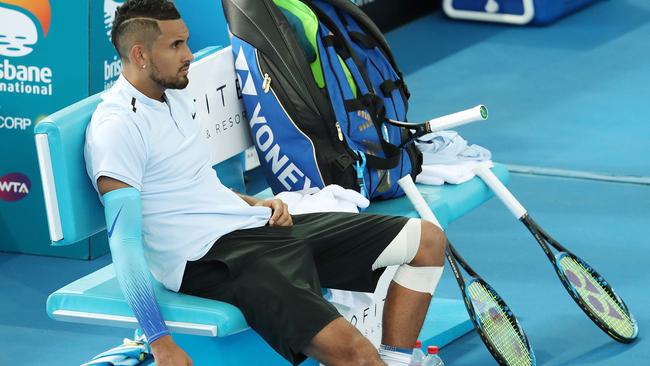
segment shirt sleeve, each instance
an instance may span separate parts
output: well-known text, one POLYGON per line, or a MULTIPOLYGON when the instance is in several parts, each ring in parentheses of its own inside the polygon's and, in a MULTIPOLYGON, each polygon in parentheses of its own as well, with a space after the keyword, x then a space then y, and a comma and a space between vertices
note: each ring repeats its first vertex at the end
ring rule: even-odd
POLYGON ((141 191, 143 187, 143 180, 147 157, 147 148, 145 139, 135 122, 130 117, 117 114, 108 114, 92 120, 86 131, 86 139, 84 152, 87 171, 93 185, 97 191, 97 179, 103 175, 123 182, 141 191))

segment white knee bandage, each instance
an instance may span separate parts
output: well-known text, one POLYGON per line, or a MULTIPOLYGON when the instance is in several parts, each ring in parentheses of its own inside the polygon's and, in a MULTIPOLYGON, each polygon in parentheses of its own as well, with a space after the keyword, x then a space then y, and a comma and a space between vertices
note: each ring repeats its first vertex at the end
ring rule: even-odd
POLYGON ((417 292, 428 293, 433 295, 443 272, 443 266, 436 267, 432 266, 424 267, 414 267, 407 264, 402 264, 397 270, 393 279, 393 281, 404 287, 417 292))
POLYGON ((416 255, 419 247, 421 232, 421 223, 419 219, 409 219, 402 229, 387 247, 383 251, 372 265, 373 270, 393 265, 399 265, 411 262, 416 255))
POLYGON ((421 237, 421 221, 418 219, 410 219, 403 228, 386 248, 372 265, 373 270, 393 265, 399 265, 393 280, 400 285, 411 290, 419 292, 433 294, 441 277, 443 270, 443 266, 437 267, 432 266, 424 267, 416 267, 408 265, 416 255, 418 250, 421 237))

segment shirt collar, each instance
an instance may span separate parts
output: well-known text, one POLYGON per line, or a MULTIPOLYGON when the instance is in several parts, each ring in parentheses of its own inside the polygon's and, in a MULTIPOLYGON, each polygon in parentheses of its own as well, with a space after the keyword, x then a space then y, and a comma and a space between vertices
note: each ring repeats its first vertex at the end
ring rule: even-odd
POLYGON ((150 98, 141 92, 136 88, 125 78, 121 73, 116 82, 116 85, 121 89, 127 92, 131 96, 137 100, 138 102, 155 108, 159 108, 165 106, 165 103, 155 99, 150 98))

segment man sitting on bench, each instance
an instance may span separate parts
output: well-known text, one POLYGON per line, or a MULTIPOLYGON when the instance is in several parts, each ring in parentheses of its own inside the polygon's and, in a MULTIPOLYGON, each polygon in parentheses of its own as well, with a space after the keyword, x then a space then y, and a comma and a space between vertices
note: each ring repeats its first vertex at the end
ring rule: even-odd
POLYGON ((250 326, 291 363, 298 364, 308 355, 327 365, 406 365, 443 269, 445 237, 441 230, 429 222, 401 217, 343 213, 322 213, 291 216, 283 202, 277 199, 263 200, 236 194, 222 185, 210 164, 208 147, 190 100, 180 91, 188 85, 188 69, 193 57, 187 44, 189 32, 172 2, 165 0, 128 0, 117 10, 112 31, 112 40, 123 62, 122 74, 113 87, 103 95, 86 132, 85 158, 88 173, 104 204, 110 245, 118 280, 128 302, 149 341, 158 366, 191 365, 193 361, 174 342, 161 315, 149 278, 149 272, 170 290, 231 303, 241 310, 250 326), (373 292, 380 272, 388 265, 400 265, 388 290, 384 311, 382 345, 379 351, 328 302, 322 296, 321 287, 373 292))

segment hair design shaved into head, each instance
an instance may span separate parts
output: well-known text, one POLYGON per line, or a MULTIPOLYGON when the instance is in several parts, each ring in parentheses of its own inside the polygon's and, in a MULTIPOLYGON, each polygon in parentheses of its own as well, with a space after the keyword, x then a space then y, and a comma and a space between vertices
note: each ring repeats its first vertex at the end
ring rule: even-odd
POLYGON ((166 0, 128 0, 116 10, 115 18, 111 33, 112 42, 121 58, 128 62, 130 49, 135 43, 140 43, 149 48, 161 33, 158 23, 161 20, 173 20, 180 19, 180 15, 173 2, 166 0))

